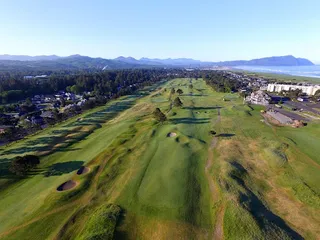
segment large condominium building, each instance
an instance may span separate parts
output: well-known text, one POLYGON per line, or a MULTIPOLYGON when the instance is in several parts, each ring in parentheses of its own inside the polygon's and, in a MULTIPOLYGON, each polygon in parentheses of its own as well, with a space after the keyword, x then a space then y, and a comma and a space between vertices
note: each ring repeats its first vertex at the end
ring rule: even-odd
POLYGON ((268 84, 267 91, 270 92, 275 92, 288 91, 292 90, 301 89, 303 93, 307 94, 307 95, 311 96, 315 94, 317 90, 320 90, 320 85, 300 85, 282 84, 268 84))

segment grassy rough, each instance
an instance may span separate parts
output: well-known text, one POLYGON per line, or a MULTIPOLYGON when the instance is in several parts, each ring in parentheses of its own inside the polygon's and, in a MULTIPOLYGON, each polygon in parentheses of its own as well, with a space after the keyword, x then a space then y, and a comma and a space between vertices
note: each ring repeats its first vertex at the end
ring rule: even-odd
POLYGON ((121 212, 121 208, 119 206, 112 204, 107 204, 109 205, 102 206, 100 207, 92 213, 88 221, 83 230, 77 239, 82 240, 109 240, 113 239, 116 224, 118 219, 121 212))

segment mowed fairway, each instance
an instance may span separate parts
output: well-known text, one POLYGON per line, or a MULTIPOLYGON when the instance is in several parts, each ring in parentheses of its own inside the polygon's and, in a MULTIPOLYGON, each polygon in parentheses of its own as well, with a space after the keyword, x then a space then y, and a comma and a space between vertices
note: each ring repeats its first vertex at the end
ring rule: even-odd
POLYGON ((116 228, 111 223, 107 228, 114 228, 114 239, 320 239, 320 233, 320 124, 315 122, 304 128, 298 129, 270 126, 261 121, 260 111, 263 107, 247 107, 237 95, 217 93, 208 87, 202 79, 175 79, 144 90, 132 96, 127 96, 103 106, 7 147, 1 148, 0 173, 0 239, 84 239, 97 230, 103 219, 99 212, 104 205, 111 203, 121 207, 121 214, 116 220, 116 228), (32 153, 41 156, 41 165, 24 180, 19 180, 6 169, 14 156, 32 153), (172 101, 178 94, 170 95, 171 88, 182 89, 184 93, 179 96, 184 107, 170 107, 172 101), (163 124, 155 122, 151 113, 158 107, 169 119, 163 124), (76 187, 66 191, 57 191, 58 186, 71 179, 76 187), (77 176, 77 170, 82 166, 88 166, 88 172, 77 176), (214 137, 211 133, 212 129, 218 133, 214 137))

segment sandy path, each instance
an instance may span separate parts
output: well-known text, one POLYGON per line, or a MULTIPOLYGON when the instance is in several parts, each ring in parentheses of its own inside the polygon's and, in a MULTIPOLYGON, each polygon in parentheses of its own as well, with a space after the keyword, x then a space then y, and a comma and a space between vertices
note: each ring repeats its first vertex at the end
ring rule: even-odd
MULTIPOLYGON (((212 200, 216 203, 220 200, 220 194, 219 189, 217 185, 214 181, 210 173, 210 170, 213 164, 213 151, 218 141, 217 137, 213 137, 213 138, 208 149, 208 159, 205 168, 205 173, 208 180, 212 200)), ((215 225, 215 230, 214 228, 212 239, 216 240, 220 240, 224 239, 223 230, 224 209, 225 209, 223 204, 220 204, 219 208, 217 212, 216 220, 215 225)), ((212 124, 215 125, 221 121, 220 109, 218 109, 218 116, 217 120, 212 124)))

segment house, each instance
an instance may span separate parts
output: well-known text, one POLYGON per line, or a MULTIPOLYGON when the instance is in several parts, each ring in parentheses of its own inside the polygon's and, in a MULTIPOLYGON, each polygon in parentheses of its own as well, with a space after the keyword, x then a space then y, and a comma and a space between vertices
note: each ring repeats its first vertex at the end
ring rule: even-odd
POLYGON ((42 114, 40 116, 40 117, 45 118, 52 118, 50 119, 54 118, 53 112, 51 111, 46 111, 42 112, 42 114))
POLYGON ((271 97, 266 93, 260 90, 259 90, 255 92, 250 93, 252 94, 245 98, 245 100, 246 102, 254 104, 268 106, 271 101, 271 97))
POLYGON ((0 134, 5 134, 8 130, 13 128, 13 126, 11 125, 0 125, 0 134))
POLYGON ((77 103, 77 107, 78 106, 80 107, 84 105, 87 100, 85 99, 83 99, 77 103))
POLYGON ((31 123, 34 125, 42 125, 44 122, 42 117, 38 116, 32 116, 31 119, 31 123))
POLYGON ((302 97, 299 97, 296 99, 300 102, 307 102, 309 100, 307 99, 302 97))

